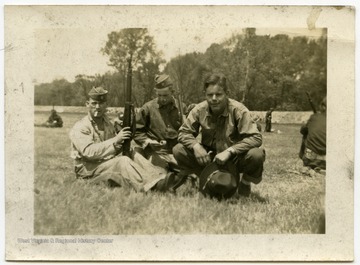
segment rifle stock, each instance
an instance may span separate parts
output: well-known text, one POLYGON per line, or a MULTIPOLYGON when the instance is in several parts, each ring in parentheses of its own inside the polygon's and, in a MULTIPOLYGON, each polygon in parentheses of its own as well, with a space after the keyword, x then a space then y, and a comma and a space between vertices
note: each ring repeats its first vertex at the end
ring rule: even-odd
MULTIPOLYGON (((132 54, 130 54, 130 58, 128 60, 127 81, 125 91, 125 102, 123 126, 125 127, 129 127, 133 129, 132 123, 136 121, 132 118, 133 109, 133 105, 131 101, 132 83, 132 67, 131 63, 132 59, 132 54)), ((128 139, 124 141, 123 146, 123 155, 125 155, 129 157, 131 157, 131 151, 130 149, 131 139, 128 139)))

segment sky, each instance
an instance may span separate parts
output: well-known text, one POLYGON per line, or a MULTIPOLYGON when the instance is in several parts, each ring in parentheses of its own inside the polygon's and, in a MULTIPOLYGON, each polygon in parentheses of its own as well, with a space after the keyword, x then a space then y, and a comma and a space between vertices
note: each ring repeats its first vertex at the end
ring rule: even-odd
MULTIPOLYGON (((110 29, 107 31, 88 28, 74 29, 70 28, 64 29, 39 29, 35 30, 36 48, 35 52, 37 61, 33 80, 35 84, 51 82, 55 79, 64 78, 72 83, 75 79, 75 76, 79 74, 91 75, 98 74, 103 74, 108 71, 114 71, 114 68, 107 65, 108 61, 108 57, 100 52, 101 48, 104 47, 107 40, 107 34, 114 30, 110 29)), ((180 28, 177 30, 173 28, 169 29, 164 28, 158 29, 149 28, 149 33, 153 36, 157 46, 157 49, 163 51, 164 59, 168 61, 175 56, 192 52, 205 52, 208 47, 213 43, 219 43, 230 37, 235 33, 241 33, 243 29, 235 28, 194 28, 188 29, 180 28)), ((301 35, 310 36, 315 38, 321 35, 321 29, 312 30, 304 29, 257 29, 257 35, 270 34, 270 35, 283 34, 287 34, 291 36, 301 35)))

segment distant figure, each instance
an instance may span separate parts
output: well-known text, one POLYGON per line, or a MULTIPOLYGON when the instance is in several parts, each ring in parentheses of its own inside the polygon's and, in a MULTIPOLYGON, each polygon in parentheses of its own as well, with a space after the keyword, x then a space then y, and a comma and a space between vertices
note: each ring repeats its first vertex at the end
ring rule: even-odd
POLYGON ((302 126, 300 132, 305 138, 304 142, 305 146, 304 152, 305 153, 301 154, 304 166, 310 167, 312 169, 319 169, 326 170, 326 104, 326 96, 322 101, 320 105, 320 111, 310 116, 310 117, 306 124, 302 126))
POLYGON ((63 127, 63 121, 59 114, 58 114, 54 108, 53 110, 52 108, 51 113, 47 121, 46 122, 35 126, 43 127, 54 128, 58 128, 63 127))
POLYGON ((265 119, 266 124, 265 128, 265 132, 271 132, 272 122, 272 112, 275 110, 272 108, 270 108, 269 111, 266 112, 265 119))

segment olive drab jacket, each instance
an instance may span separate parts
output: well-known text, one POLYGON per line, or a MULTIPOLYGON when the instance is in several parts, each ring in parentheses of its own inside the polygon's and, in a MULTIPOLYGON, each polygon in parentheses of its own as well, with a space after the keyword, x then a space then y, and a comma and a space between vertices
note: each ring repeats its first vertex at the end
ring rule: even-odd
POLYGON ((89 114, 76 123, 70 132, 71 146, 72 150, 71 153, 71 157, 76 160, 95 161, 104 161, 112 158, 117 155, 117 150, 114 145, 116 133, 113 125, 108 117, 104 114, 104 131, 99 131, 95 123, 89 114))
POLYGON ((258 129, 256 124, 250 112, 243 104, 232 99, 228 99, 227 107, 219 117, 214 117, 211 113, 207 101, 201 102, 192 109, 184 123, 179 130, 179 136, 178 141, 191 150, 198 141, 196 138, 200 135, 202 145, 215 152, 219 153, 232 146, 235 154, 241 154, 246 152, 253 148, 262 146, 262 136, 258 129))

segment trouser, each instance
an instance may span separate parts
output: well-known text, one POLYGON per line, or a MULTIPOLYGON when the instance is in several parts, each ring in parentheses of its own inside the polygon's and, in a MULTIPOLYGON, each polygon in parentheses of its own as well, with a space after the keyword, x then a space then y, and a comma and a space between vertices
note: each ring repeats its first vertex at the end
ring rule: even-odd
POLYGON ((305 148, 304 154, 302 158, 304 166, 307 166, 313 169, 318 168, 325 170, 326 170, 326 155, 320 155, 311 150, 307 148, 305 148))
MULTIPOLYGON (((238 173, 243 173, 243 179, 250 182, 257 184, 261 182, 262 178, 263 166, 265 159, 265 150, 261 148, 254 148, 243 154, 238 155, 233 158, 234 163, 237 167, 238 173)), ((181 170, 180 175, 188 175, 194 173, 199 176, 204 168, 204 166, 198 165, 197 161, 193 152, 181 144, 177 144, 173 149, 173 153, 175 158, 176 159, 181 170)))
POLYGON ((152 150, 149 146, 147 147, 141 151, 139 151, 144 157, 150 160, 153 165, 172 171, 178 171, 180 170, 176 161, 173 155, 168 149, 164 148, 157 151, 152 150))
POLYGON ((113 186, 119 186, 133 189, 136 191, 142 191, 146 192, 156 185, 157 182, 166 177, 166 170, 155 166, 139 154, 134 153, 134 161, 125 156, 118 156, 103 162, 82 162, 75 166, 75 171, 78 178, 88 179, 92 183, 99 183, 103 182, 113 186))
POLYGON ((265 132, 271 132, 271 129, 272 125, 270 121, 266 121, 265 132))

